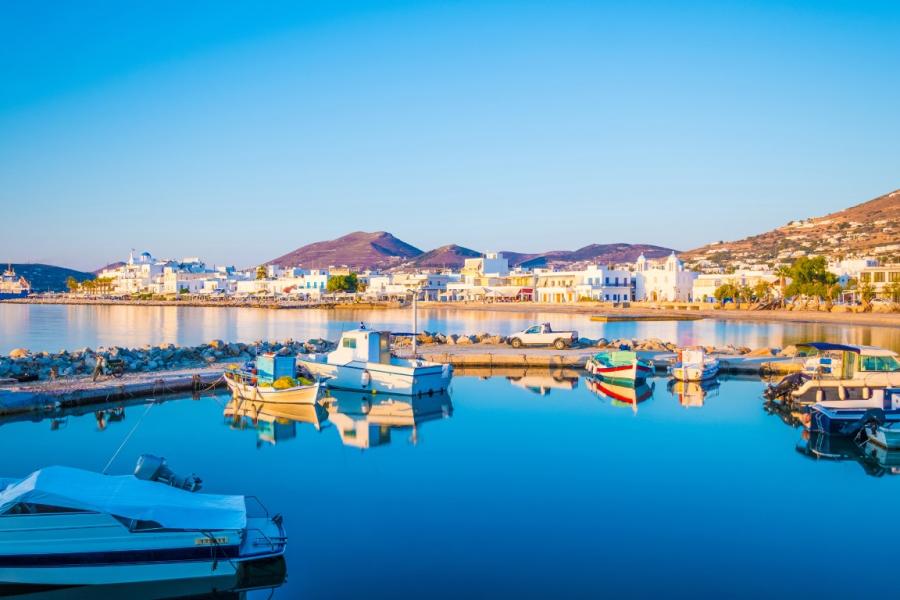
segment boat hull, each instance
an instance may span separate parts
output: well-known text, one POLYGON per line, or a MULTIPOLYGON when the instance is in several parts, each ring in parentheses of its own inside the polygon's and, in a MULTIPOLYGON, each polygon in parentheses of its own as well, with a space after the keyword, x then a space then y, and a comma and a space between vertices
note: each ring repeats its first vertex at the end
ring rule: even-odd
POLYGON ((640 360, 639 362, 629 365, 605 366, 595 362, 590 362, 587 369, 590 373, 603 380, 613 382, 617 382, 634 385, 636 382, 640 382, 645 380, 652 375, 652 370, 649 365, 640 360))
POLYGON ((676 380, 688 382, 696 382, 705 381, 713 379, 717 376, 719 369, 719 365, 717 364, 697 365, 685 365, 672 367, 671 372, 671 376, 676 380))
MULTIPOLYGON (((872 409, 862 408, 838 409, 821 409, 814 406, 810 412, 810 420, 809 427, 810 431, 832 435, 843 435, 842 430, 847 426, 857 422, 864 418, 872 409)), ((883 412, 885 421, 891 423, 900 422, 900 411, 893 411, 889 410, 883 412)))
POLYGON ((312 385, 279 390, 271 387, 261 387, 233 379, 226 376, 226 382, 234 397, 240 399, 271 404, 313 404, 317 402, 321 391, 319 382, 312 385))
POLYGON ((430 365, 416 368, 394 367, 378 363, 351 362, 345 365, 336 365, 299 359, 300 364, 307 368, 312 374, 325 380, 325 385, 330 389, 403 395, 419 395, 446 392, 452 380, 452 369, 447 365, 430 365))

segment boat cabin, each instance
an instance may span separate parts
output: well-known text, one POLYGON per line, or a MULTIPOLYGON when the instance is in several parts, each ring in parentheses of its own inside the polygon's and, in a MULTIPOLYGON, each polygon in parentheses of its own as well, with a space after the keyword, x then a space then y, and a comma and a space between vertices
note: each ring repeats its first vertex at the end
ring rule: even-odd
POLYGON ((350 362, 375 362, 385 364, 391 364, 390 341, 390 333, 360 329, 344 332, 336 350, 328 353, 327 364, 346 364, 350 362))
POLYGON ((865 373, 877 373, 900 372, 900 362, 896 353, 889 350, 871 346, 861 346, 816 342, 797 345, 803 348, 812 348, 819 353, 805 364, 805 370, 815 370, 817 374, 829 376, 840 379, 851 379, 865 373))

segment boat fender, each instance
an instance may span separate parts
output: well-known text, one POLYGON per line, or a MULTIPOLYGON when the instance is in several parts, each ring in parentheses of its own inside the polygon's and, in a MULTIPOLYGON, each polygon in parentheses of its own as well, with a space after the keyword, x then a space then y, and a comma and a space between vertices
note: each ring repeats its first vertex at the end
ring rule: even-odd
POLYGON ((846 388, 842 385, 838 385, 838 396, 840 400, 846 400, 847 398, 847 392, 846 388))
POLYGON ((819 388, 816 392, 816 402, 823 402, 825 397, 825 395, 824 390, 820 389, 819 388))
POLYGON ((442 367, 442 376, 441 374, 442 379, 447 379, 449 375, 449 364, 445 363, 442 367))
POLYGON ((370 373, 367 369, 362 372, 361 377, 361 383, 362 387, 368 387, 371 381, 371 377, 370 373))
POLYGON ((862 398, 867 400, 870 398, 871 392, 870 388, 868 386, 864 386, 861 391, 862 395, 862 398))

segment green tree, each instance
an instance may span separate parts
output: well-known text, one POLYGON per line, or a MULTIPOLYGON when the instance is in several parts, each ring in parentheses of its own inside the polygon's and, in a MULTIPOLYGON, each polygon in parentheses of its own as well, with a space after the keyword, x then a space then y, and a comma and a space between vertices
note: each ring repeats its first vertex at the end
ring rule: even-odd
POLYGON ((268 271, 265 265, 261 265, 257 267, 256 274, 256 279, 261 280, 266 279, 268 275, 268 271))
POLYGON ((800 294, 820 298, 826 298, 829 290, 837 281, 837 277, 827 270, 827 262, 824 256, 810 257, 800 257, 791 266, 788 273, 792 280, 786 289, 786 295, 791 296, 800 294))
POLYGON ((762 302, 768 300, 771 294, 771 284, 764 280, 760 279, 753 287, 753 294, 758 302, 762 302))
POLYGON ((729 299, 733 301, 739 296, 739 289, 732 283, 728 282, 715 289, 714 296, 720 304, 729 299))
POLYGON ((896 303, 900 302, 900 281, 890 283, 885 286, 884 290, 887 296, 892 302, 896 303))
POLYGON ((73 293, 77 292, 79 290, 80 286, 79 282, 73 276, 69 276, 66 280, 66 286, 69 291, 73 293))
POLYGON ((359 286, 359 282, 355 273, 351 273, 348 275, 341 275, 331 276, 328 281, 326 287, 327 291, 332 292, 342 291, 343 292, 356 292, 359 286))
POLYGON ((862 301, 866 305, 870 304, 875 297, 875 290, 871 283, 867 281, 862 282, 858 289, 859 294, 862 301))

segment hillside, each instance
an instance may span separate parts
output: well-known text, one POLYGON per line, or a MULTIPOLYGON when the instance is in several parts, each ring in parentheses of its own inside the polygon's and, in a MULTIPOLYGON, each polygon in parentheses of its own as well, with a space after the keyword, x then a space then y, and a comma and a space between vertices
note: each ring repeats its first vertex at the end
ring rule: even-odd
POLYGON ((886 262, 896 261, 900 255, 900 189, 890 193, 835 213, 799 221, 794 221, 770 231, 736 241, 710 244, 685 253, 681 256, 689 265, 708 260, 723 266, 763 264, 773 265, 789 262, 796 257, 808 255, 824 255, 830 258, 846 258, 856 256, 875 256, 886 262))
MULTIPOLYGON (((71 276, 80 281, 92 279, 93 275, 89 273, 61 267, 36 263, 22 264, 13 263, 12 266, 18 276, 22 276, 31 283, 33 292, 60 291, 66 291, 66 279, 71 276)), ((1 266, 6 269, 6 262, 1 266)))
POLYGON ((458 269, 462 267, 467 258, 476 258, 482 256, 482 253, 477 251, 454 244, 450 244, 435 249, 422 254, 409 262, 408 266, 418 267, 443 268, 451 268, 458 269))
POLYGON ((573 251, 558 250, 537 254, 527 254, 504 251, 503 254, 509 258, 511 265, 527 268, 546 267, 556 267, 563 268, 575 265, 594 263, 602 265, 634 262, 642 252, 649 259, 663 258, 672 253, 672 249, 653 245, 641 244, 616 243, 614 244, 592 244, 573 251))
POLYGON ((393 266, 422 254, 421 250, 396 238, 392 234, 385 232, 355 232, 333 240, 316 242, 296 249, 267 263, 285 266, 301 266, 305 268, 326 268, 330 266, 346 265, 358 269, 372 269, 393 266))
MULTIPOLYGON (((451 268, 458 269, 463 266, 465 259, 483 256, 482 252, 454 244, 449 244, 424 252, 386 232, 355 232, 333 240, 318 242, 304 246, 266 263, 309 268, 324 268, 330 266, 346 265, 356 269, 435 268, 451 268)), ((673 250, 655 245, 615 243, 611 244, 592 244, 573 251, 561 250, 539 253, 524 253, 504 251, 503 255, 508 258, 511 266, 563 268, 591 263, 602 264, 632 262, 643 252, 648 259, 667 257, 673 250)))

